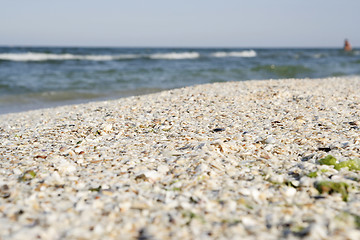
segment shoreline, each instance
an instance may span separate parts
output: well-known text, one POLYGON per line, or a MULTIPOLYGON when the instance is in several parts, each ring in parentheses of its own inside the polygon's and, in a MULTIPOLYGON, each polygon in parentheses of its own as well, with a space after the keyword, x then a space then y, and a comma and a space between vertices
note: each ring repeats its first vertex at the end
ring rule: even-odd
POLYGON ((142 93, 132 95, 116 96, 112 96, 108 98, 104 96, 102 97, 91 99, 83 99, 64 101, 63 103, 59 103, 41 104, 36 107, 36 103, 28 106, 21 107, 22 110, 12 111, 7 110, 11 107, 5 108, 4 112, 0 112, 0 117, 8 115, 19 114, 30 112, 43 111, 51 111, 52 109, 65 108, 69 108, 74 107, 75 109, 79 106, 88 105, 94 105, 111 102, 119 102, 124 99, 131 98, 136 98, 149 95, 159 94, 165 92, 171 92, 180 89, 194 88, 216 84, 220 84, 248 82, 258 82, 279 81, 292 81, 301 80, 299 81, 307 80, 334 79, 353 79, 360 78, 360 76, 345 76, 341 77, 337 77, 317 78, 298 78, 276 79, 246 80, 236 81, 218 82, 206 83, 180 87, 168 89, 164 89, 155 91, 151 89, 142 93))
MULTIPOLYGON (((102 96, 92 97, 80 99, 76 99, 57 101, 51 101, 51 100, 47 102, 46 98, 42 99, 43 103, 36 103, 24 104, 19 107, 21 108, 13 111, 11 109, 15 108, 16 104, 11 105, 4 107, 0 107, 0 115, 13 114, 32 111, 40 110, 45 109, 43 110, 49 109, 66 106, 71 106, 83 104, 90 104, 95 102, 114 101, 125 98, 146 95, 163 91, 171 90, 169 89, 156 89, 150 88, 148 89, 141 89, 129 91, 125 94, 111 94, 108 96, 102 96)), ((76 93, 70 93, 73 94, 78 94, 76 93)))
POLYGON ((360 239, 360 193, 359 170, 348 167, 336 169, 336 165, 321 164, 320 160, 331 154, 338 163, 360 158, 360 77, 340 77, 336 78, 310 79, 259 80, 205 84, 114 100, 64 106, 0 115, 0 134, 2 141, 0 148, 0 239, 40 238, 44 239, 81 238, 131 239, 135 238, 174 239, 210 239, 214 238, 237 239, 277 239, 284 238, 299 239, 305 237, 312 239, 339 238, 360 239), (322 183, 335 184, 339 187, 326 186, 322 183))

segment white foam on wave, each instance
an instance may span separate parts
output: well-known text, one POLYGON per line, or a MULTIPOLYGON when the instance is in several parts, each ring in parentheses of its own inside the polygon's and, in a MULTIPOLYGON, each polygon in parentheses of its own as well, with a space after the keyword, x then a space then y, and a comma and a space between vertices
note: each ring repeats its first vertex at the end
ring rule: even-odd
MULTIPOLYGON (((76 60, 101 61, 106 61, 121 60, 142 58, 159 59, 169 60, 192 59, 200 58, 200 54, 197 52, 176 52, 156 53, 148 55, 136 54, 129 54, 107 55, 92 55, 70 54, 39 53, 33 52, 29 52, 25 53, 0 53, 0 60, 15 61, 53 61, 76 60)), ((253 50, 244 50, 246 51, 216 52, 212 53, 210 56, 219 58, 224 57, 254 57, 258 54, 253 50)))
POLYGON ((317 59, 321 58, 325 56, 324 54, 319 53, 317 54, 313 54, 312 57, 316 59, 317 59))
POLYGON ((87 55, 80 59, 78 60, 86 60, 103 61, 119 60, 126 59, 134 59, 142 57, 140 55, 132 54, 122 54, 120 55, 87 55))
POLYGON ((210 54, 214 57, 256 57, 257 55, 257 53, 253 50, 244 50, 246 51, 241 51, 223 52, 216 52, 212 54, 210 54))
POLYGON ((153 54, 149 56, 152 59, 172 59, 176 60, 181 59, 192 59, 199 58, 200 56, 200 54, 196 52, 183 52, 179 53, 175 52, 170 52, 172 53, 161 53, 153 54))
POLYGON ((38 61, 61 60, 79 60, 102 61, 106 61, 126 59, 131 59, 139 57, 138 55, 133 54, 111 55, 85 55, 63 54, 57 54, 41 53, 37 53, 29 52, 27 53, 6 53, 0 54, 0 60, 15 61, 38 61))

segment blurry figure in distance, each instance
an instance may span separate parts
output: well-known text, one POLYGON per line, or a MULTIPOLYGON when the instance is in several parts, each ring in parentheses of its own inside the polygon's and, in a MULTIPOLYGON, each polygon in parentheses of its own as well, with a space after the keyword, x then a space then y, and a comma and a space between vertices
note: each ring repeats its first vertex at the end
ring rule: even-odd
POLYGON ((346 39, 345 38, 344 47, 344 51, 351 51, 352 49, 352 48, 348 40, 346 39))

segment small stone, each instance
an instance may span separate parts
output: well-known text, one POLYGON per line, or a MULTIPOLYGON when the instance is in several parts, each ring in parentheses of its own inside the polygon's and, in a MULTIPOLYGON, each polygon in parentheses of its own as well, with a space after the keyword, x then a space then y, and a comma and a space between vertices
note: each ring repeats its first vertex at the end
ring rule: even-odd
POLYGON ((225 128, 216 128, 211 131, 215 132, 220 132, 225 131, 225 128))
POLYGON ((0 197, 3 198, 9 198, 11 194, 10 191, 10 189, 8 185, 5 184, 1 186, 0 189, 0 197))
POLYGON ((268 144, 273 144, 277 141, 276 140, 274 137, 270 136, 267 138, 266 137, 265 143, 268 144))
POLYGON ((360 121, 353 121, 349 122, 350 125, 353 126, 360 126, 360 121))

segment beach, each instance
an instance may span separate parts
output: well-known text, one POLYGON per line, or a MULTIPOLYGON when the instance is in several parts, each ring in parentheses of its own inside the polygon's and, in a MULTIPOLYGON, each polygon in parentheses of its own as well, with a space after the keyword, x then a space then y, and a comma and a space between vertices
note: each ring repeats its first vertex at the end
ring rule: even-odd
POLYGON ((342 77, 310 79, 258 80, 204 84, 119 99, 0 115, 0 239, 231 239, 360 239, 360 114, 360 77, 342 77))

